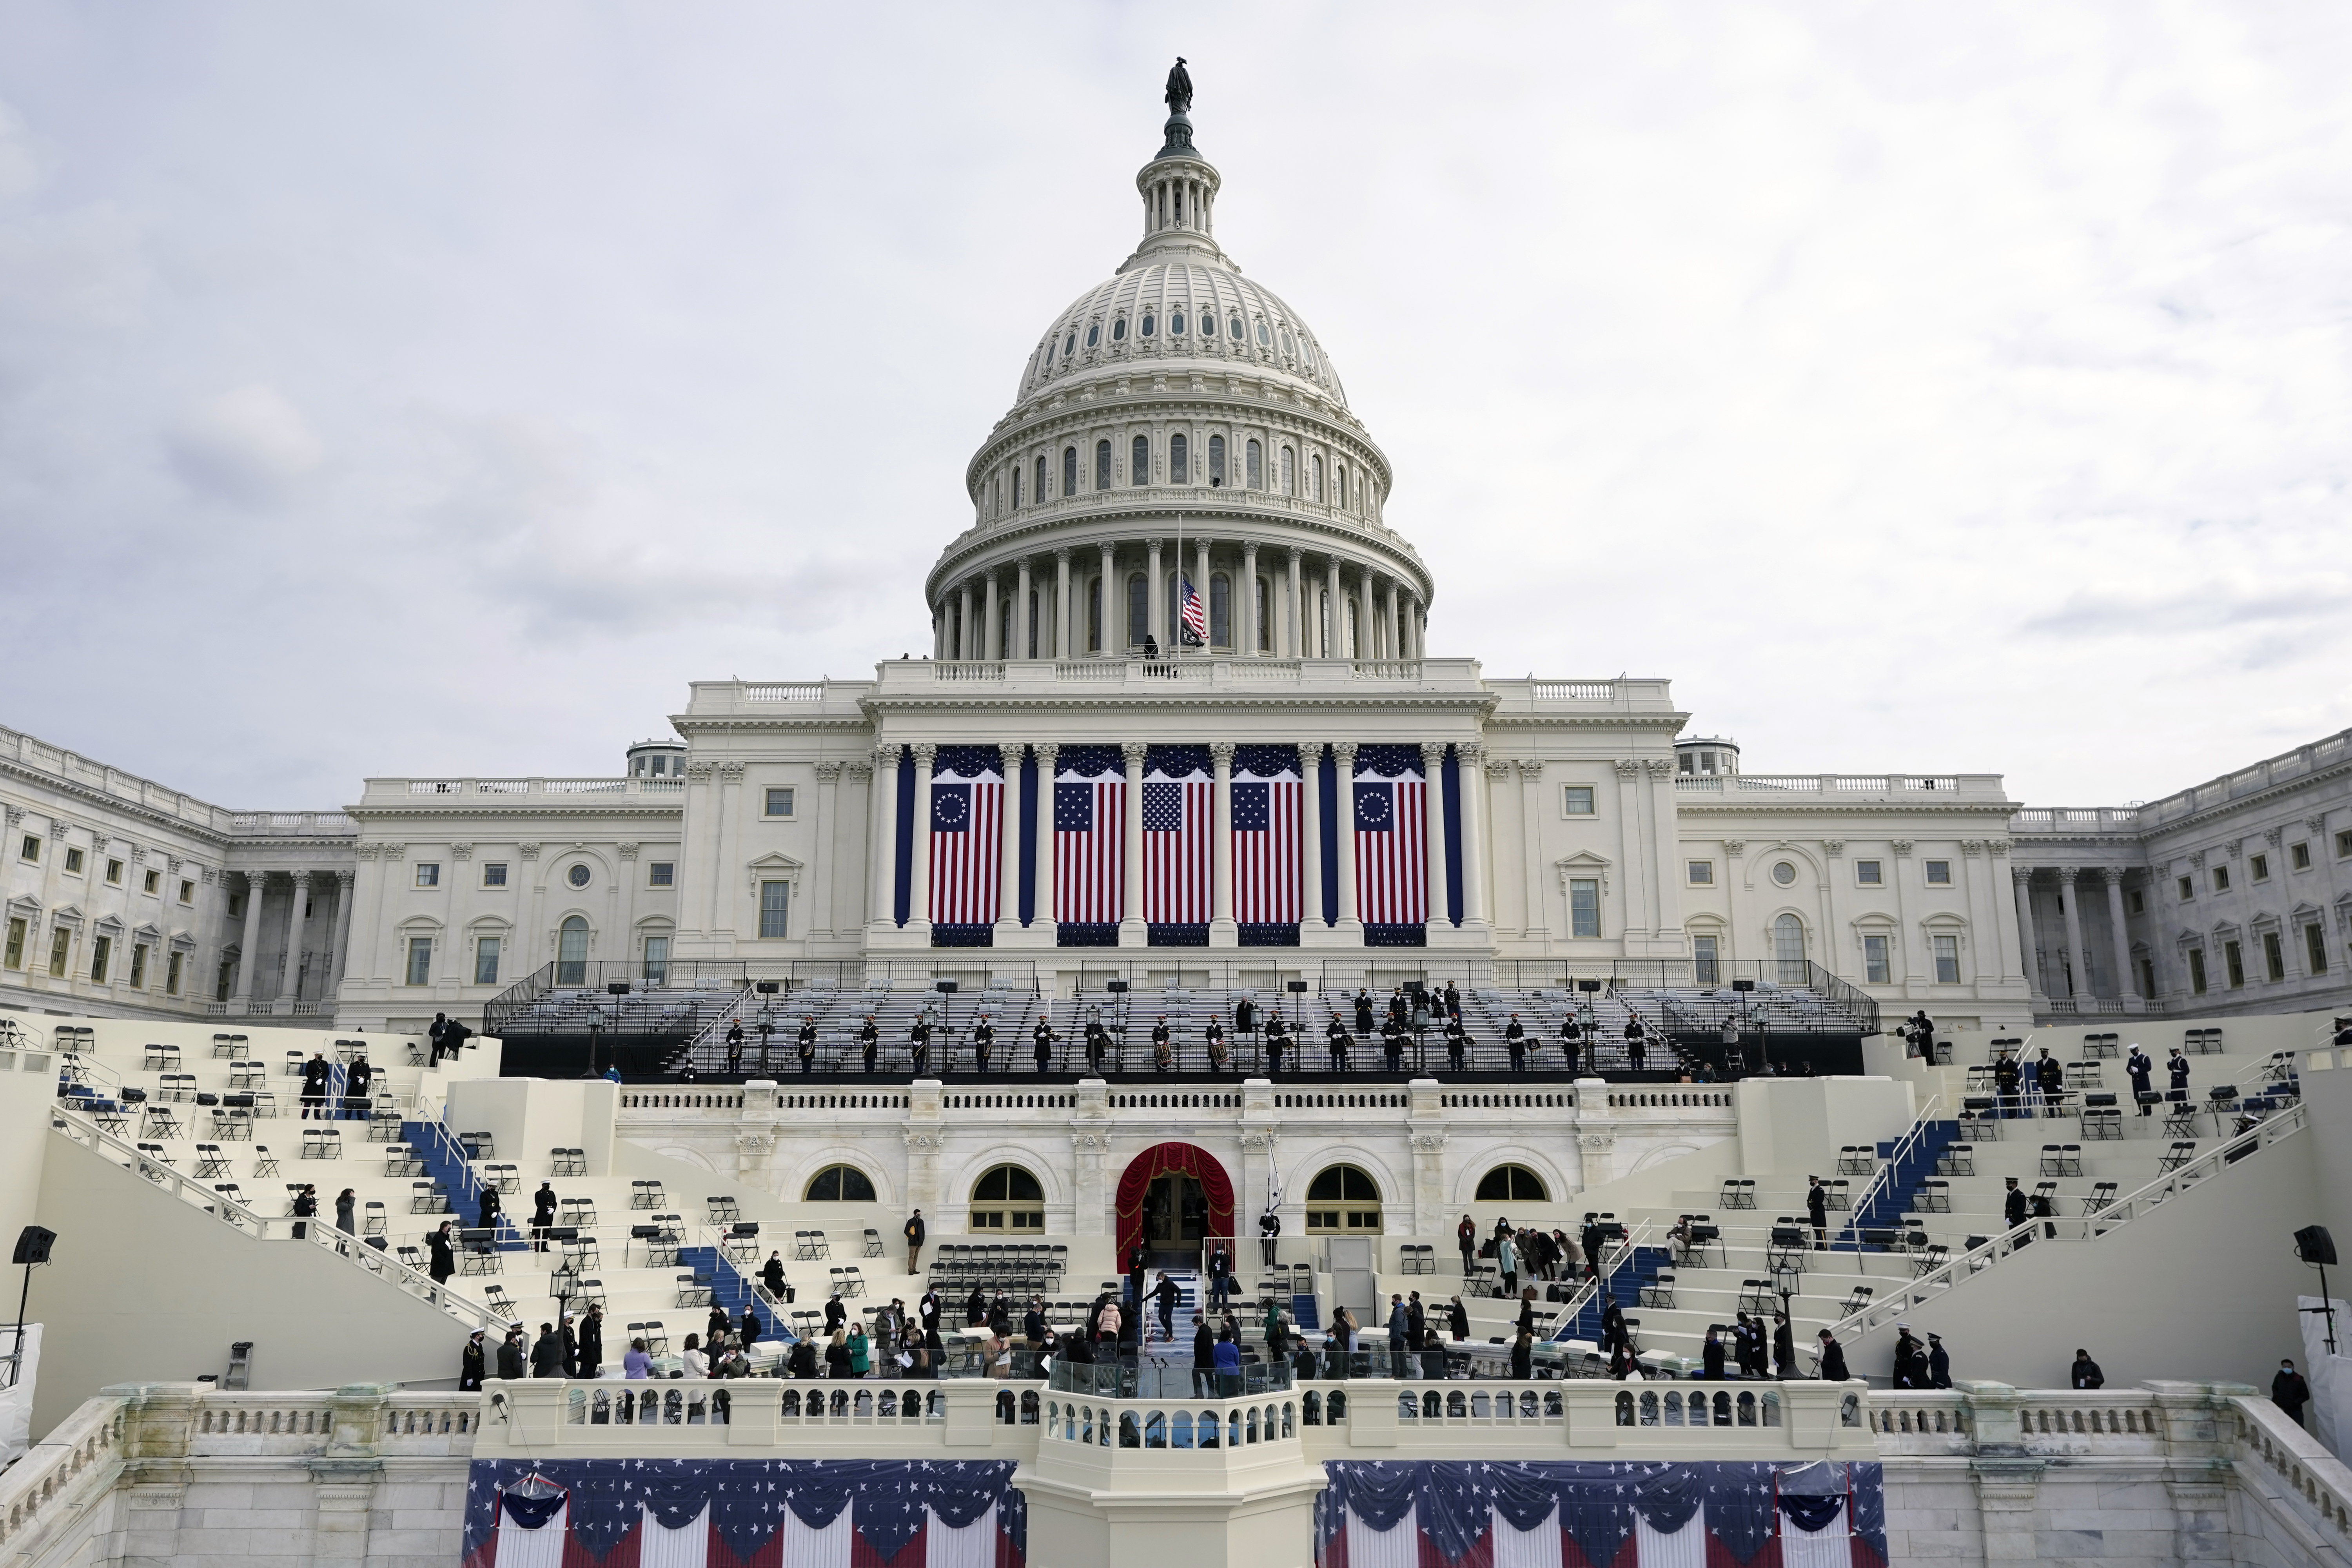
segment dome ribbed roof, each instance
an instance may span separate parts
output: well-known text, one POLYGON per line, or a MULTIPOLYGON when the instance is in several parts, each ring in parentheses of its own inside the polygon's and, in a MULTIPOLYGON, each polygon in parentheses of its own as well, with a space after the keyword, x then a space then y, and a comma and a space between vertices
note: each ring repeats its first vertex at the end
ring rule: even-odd
POLYGON ((1038 342, 1022 376, 1018 395, 1024 401, 1060 378, 1118 366, 1158 373, 1170 368, 1277 375, 1295 381, 1345 406, 1345 390, 1316 336, 1280 298, 1228 266, 1185 260, 1136 263, 1073 300, 1038 342))

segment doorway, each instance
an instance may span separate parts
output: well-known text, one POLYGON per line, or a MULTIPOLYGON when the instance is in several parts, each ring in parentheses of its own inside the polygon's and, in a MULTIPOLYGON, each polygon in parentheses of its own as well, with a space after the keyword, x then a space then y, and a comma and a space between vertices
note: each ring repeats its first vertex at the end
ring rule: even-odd
POLYGON ((1208 1204, 1202 1184, 1192 1177, 1178 1173, 1167 1173, 1153 1178, 1145 1192, 1142 1207, 1143 1244, 1155 1255, 1154 1262, 1198 1262, 1202 1244, 1208 1233, 1208 1204))

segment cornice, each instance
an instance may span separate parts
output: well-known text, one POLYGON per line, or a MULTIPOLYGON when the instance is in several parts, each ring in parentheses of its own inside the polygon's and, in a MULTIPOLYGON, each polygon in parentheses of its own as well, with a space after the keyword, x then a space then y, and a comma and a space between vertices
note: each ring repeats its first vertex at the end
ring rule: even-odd
POLYGON ((1847 818, 1858 815, 1881 815, 1996 817, 2005 823, 2018 810, 2014 801, 1941 802, 1847 798, 1801 803, 1793 800, 1749 803, 1697 797, 1685 799, 1678 795, 1675 800, 1676 816, 1723 815, 1748 816, 1784 815, 1834 816, 1847 818))
POLYGON ((1491 693, 1394 693, 1354 695, 1265 694, 1226 691, 1213 694, 1172 692, 1165 696, 1126 693, 1096 697, 1005 694, 992 697, 961 694, 950 699, 924 696, 868 698, 864 705, 877 714, 953 713, 979 710, 1108 712, 1130 711, 1141 714, 1164 714, 1172 710, 1244 710, 1402 708, 1467 710, 1485 715, 1496 700, 1491 693))
POLYGON ((209 847, 221 847, 238 841, 235 835, 100 791, 81 783, 26 766, 14 759, 0 759, 0 776, 54 791, 85 804, 88 807, 135 818, 154 826, 173 828, 203 842, 209 847))
MULTIPOLYGON (((354 805, 344 809, 356 820, 373 823, 486 818, 585 818, 609 816, 683 818, 683 799, 674 803, 606 804, 599 805, 457 805, 442 806, 406 805, 395 807, 354 805)), ((299 840, 269 840, 274 843, 299 840)))
MULTIPOLYGON (((1295 530, 1310 537, 1297 547, 1332 554, 1341 543, 1364 555, 1387 555, 1402 564, 1395 574, 1416 581, 1423 604, 1434 603, 1433 574, 1409 542, 1391 530, 1379 533, 1329 517, 1276 510, 1246 511, 1208 501, 1186 502, 1167 487, 1160 487, 1160 503, 1118 502, 1048 513, 1040 512, 982 531, 970 529, 946 544, 923 584, 927 605, 937 605, 940 596, 994 554, 1041 554, 1063 546, 1080 552, 1104 544, 1144 546, 1172 532, 1171 519, 1181 514, 1190 531, 1234 543, 1282 548, 1292 542, 1273 535, 1278 530, 1295 530), (1108 523, 1114 531, 1103 538, 1099 533, 1071 537, 1079 531, 1108 523), (1189 525, 1197 520, 1209 525, 1191 531, 1189 525)), ((1150 490, 1101 493, 1150 496, 1150 490)))

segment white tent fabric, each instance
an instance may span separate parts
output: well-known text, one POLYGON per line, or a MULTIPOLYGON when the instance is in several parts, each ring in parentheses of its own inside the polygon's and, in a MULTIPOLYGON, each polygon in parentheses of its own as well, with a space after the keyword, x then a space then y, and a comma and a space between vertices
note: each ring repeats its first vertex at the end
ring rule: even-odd
POLYGON ((659 1525, 650 1510, 645 1510, 641 1523, 639 1568, 706 1568, 709 1561, 709 1516, 708 1504, 688 1524, 674 1530, 659 1525))
POLYGON ((499 1510, 494 1568, 561 1568, 567 1534, 568 1501, 543 1526, 534 1531, 522 1528, 501 1505, 499 1510))
POLYGON ((1670 1535, 1661 1534, 1637 1514, 1634 1524, 1639 1568, 1706 1568, 1706 1510, 1703 1505, 1696 1510, 1682 1529, 1670 1535))
POLYGON ((1348 1561, 1350 1568, 1419 1568, 1419 1535, 1416 1510, 1409 1509, 1396 1525, 1388 1531, 1379 1531, 1369 1525, 1352 1507, 1347 1516, 1348 1561))
POLYGON ((1557 1508, 1532 1530, 1520 1531, 1508 1522, 1498 1510, 1493 1511, 1491 1520, 1493 1568, 1563 1568, 1563 1539, 1557 1508))
POLYGON ((925 1527, 925 1568, 995 1568, 997 1546, 997 1509, 993 1504, 970 1525, 958 1529, 944 1525, 935 1511, 929 1510, 925 1527))

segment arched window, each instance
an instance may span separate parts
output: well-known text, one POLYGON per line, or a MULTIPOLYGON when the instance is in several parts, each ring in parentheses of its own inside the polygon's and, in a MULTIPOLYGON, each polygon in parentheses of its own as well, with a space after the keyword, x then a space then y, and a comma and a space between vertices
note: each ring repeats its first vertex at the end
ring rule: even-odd
POLYGON ((1047 497, 1047 468, 1045 458, 1041 454, 1034 460, 1034 482, 1032 493, 1033 504, 1041 504, 1047 497))
POLYGON ((1101 652, 1104 648, 1102 596, 1104 584, 1100 575, 1089 579, 1087 606, 1087 646, 1090 651, 1101 652))
POLYGON ((1285 495, 1296 495, 1294 454, 1291 448, 1285 445, 1280 453, 1280 479, 1281 492, 1285 495))
POLYGON ((1190 484, 1188 437, 1179 432, 1169 437, 1169 480, 1171 485, 1190 484))
POLYGON ((1018 646, 1013 600, 1009 595, 1000 601, 998 622, 998 647, 988 656, 994 658, 1003 658, 1015 657, 1013 650, 1018 646))
POLYGON ((1025 650, 1022 657, 1034 659, 1039 657, 1038 636, 1042 622, 1039 590, 1033 588, 1029 596, 1024 625, 1024 634, 1021 644, 1025 650))
POLYGON ((1779 972, 1779 984, 1790 985, 1801 985, 1807 983, 1806 934, 1802 920, 1792 912, 1780 915, 1774 922, 1772 931, 1774 955, 1779 972))
POLYGON ((1255 490, 1264 489, 1264 477, 1261 444, 1254 438, 1246 442, 1244 450, 1245 467, 1245 484, 1248 489, 1255 490))
POLYGON ((1095 452, 1095 487, 1098 491, 1111 489, 1111 443, 1107 439, 1097 441, 1095 452))
POLYGON ((1242 318, 1237 314, 1229 316, 1228 328, 1230 337, 1235 341, 1240 341, 1245 336, 1242 318))
POLYGON ((1211 645, 1222 647, 1232 646, 1230 603, 1230 578, 1225 574, 1216 574, 1211 577, 1209 614, 1211 645))
POLYGON ((1182 335, 1186 329, 1186 316, 1181 309, 1171 312, 1170 328, 1171 335, 1182 335))
POLYGON ((1017 462, 1013 468, 1011 475, 1011 509, 1017 511, 1022 504, 1023 472, 1017 462))
POLYGON ((1001 475, 992 476, 989 506, 990 515, 1003 515, 1003 480, 1001 475))
POLYGON ((1272 626, 1272 591, 1270 579, 1259 578, 1257 584, 1256 606, 1256 647, 1259 651, 1269 652, 1273 649, 1272 626))
POLYGON ((1114 321, 1112 328, 1112 338, 1114 342, 1123 342, 1126 336, 1127 325, 1124 316, 1114 321))
POLYGON ((1040 1232, 1044 1231, 1043 1192, 1035 1174, 1018 1165, 997 1165, 982 1174, 972 1190, 969 1228, 971 1232, 1013 1230, 1040 1232))
POLYGON ((1307 1190, 1307 1229, 1311 1233, 1341 1232, 1379 1233, 1381 1228, 1380 1189, 1370 1175, 1357 1166, 1341 1164, 1327 1167, 1313 1179, 1307 1190))
POLYGON ((1309 468, 1311 486, 1310 498, 1318 502, 1324 500, 1324 466, 1322 458, 1318 455, 1311 457, 1309 468))
POLYGON ((1271 340, 1268 327, 1262 319, 1256 325, 1256 339, 1261 347, 1270 345, 1271 340))
POLYGON ((1333 505, 1344 509, 1349 505, 1348 471, 1344 463, 1335 461, 1333 470, 1333 505))
POLYGON ((1475 1193, 1475 1200, 1481 1202, 1549 1202, 1549 1194, 1545 1184, 1536 1173, 1522 1165, 1505 1164, 1496 1167, 1482 1177, 1475 1193))
POLYGON ((1223 435, 1211 435, 1208 443, 1208 482, 1213 487, 1224 485, 1226 479, 1226 444, 1223 435))
POLYGON ((804 1202, 853 1202, 872 1203, 877 1201, 876 1191, 870 1178, 859 1169, 844 1163, 824 1167, 812 1178, 805 1190, 804 1202))
POLYGON ((1066 448, 1063 456, 1062 495, 1066 497, 1075 494, 1078 487, 1078 450, 1073 446, 1066 448))
POLYGON ((1075 328, 1067 333, 1063 348, 1063 358, 1066 361, 1076 350, 1076 337, 1075 328))
POLYGON ((1156 335, 1157 319, 1155 314, 1147 310, 1141 318, 1140 335, 1148 339, 1156 335))
POLYGON ((1150 484, 1150 444, 1147 437, 1139 435, 1132 440, 1129 481, 1131 487, 1141 487, 1150 484))
POLYGON ((1087 332, 1087 345, 1090 350, 1097 345, 1099 341, 1100 324, 1097 322, 1089 324, 1087 332))
POLYGON ((564 985, 581 985, 586 983, 586 964, 589 948, 589 928, 584 917, 573 914, 563 921, 559 929, 559 942, 557 984, 564 985))
POLYGON ((1140 647, 1149 629, 1148 612, 1149 589, 1146 578, 1138 573, 1128 579, 1127 642, 1129 647, 1140 647))

